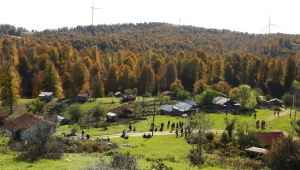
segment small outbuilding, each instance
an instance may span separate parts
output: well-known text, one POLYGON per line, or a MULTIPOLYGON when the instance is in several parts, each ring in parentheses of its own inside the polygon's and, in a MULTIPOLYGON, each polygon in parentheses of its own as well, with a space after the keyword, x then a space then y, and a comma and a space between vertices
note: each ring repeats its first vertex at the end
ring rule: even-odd
POLYGON ((135 101, 136 99, 136 95, 123 95, 122 98, 122 102, 135 101))
POLYGON ((80 92, 77 96, 76 100, 79 102, 84 102, 88 101, 89 97, 89 94, 87 93, 80 92))
POLYGON ((108 111, 110 112, 118 115, 118 118, 132 118, 134 115, 134 113, 130 110, 125 107, 116 107, 118 108, 114 108, 108 111))
POLYGON ((263 153, 261 154, 267 153, 268 150, 263 148, 253 147, 245 149, 246 151, 250 152, 259 153, 263 153))
POLYGON ((283 137, 284 137, 284 136, 283 132, 255 132, 254 134, 258 136, 262 142, 265 148, 270 148, 272 145, 274 141, 278 140, 283 137))
POLYGON ((111 121, 114 122, 118 120, 119 118, 120 117, 116 114, 111 112, 108 112, 106 116, 107 116, 107 121, 111 121))
POLYGON ((125 95, 119 91, 115 93, 114 92, 115 97, 123 97, 125 95))
POLYGON ((283 102, 280 100, 276 98, 272 99, 269 101, 269 103, 272 107, 273 106, 282 106, 283 102))
POLYGON ((254 147, 250 147, 250 148, 245 149, 246 153, 246 156, 252 158, 256 158, 257 156, 261 156, 266 153, 268 152, 268 150, 263 148, 254 147))
POLYGON ((64 117, 57 115, 58 120, 60 124, 60 126, 63 125, 69 124, 70 122, 70 120, 64 117))
POLYGON ((41 92, 39 95, 39 99, 42 100, 47 101, 47 102, 52 100, 54 98, 53 93, 54 92, 41 92))

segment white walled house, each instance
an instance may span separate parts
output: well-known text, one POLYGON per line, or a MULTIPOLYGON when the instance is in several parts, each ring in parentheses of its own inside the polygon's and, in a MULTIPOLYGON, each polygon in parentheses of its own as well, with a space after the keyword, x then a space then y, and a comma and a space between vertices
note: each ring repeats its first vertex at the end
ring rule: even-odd
MULTIPOLYGON (((46 115, 38 114, 34 115, 29 113, 25 113, 11 122, 6 124, 5 127, 6 135, 12 139, 17 140, 22 140, 27 139, 36 134, 37 130, 42 130, 46 128, 50 128, 48 132, 52 135, 56 130, 59 124, 57 124, 58 121, 57 116, 53 115, 46 115)), ((43 132, 46 133, 46 132, 47 131, 43 132)))

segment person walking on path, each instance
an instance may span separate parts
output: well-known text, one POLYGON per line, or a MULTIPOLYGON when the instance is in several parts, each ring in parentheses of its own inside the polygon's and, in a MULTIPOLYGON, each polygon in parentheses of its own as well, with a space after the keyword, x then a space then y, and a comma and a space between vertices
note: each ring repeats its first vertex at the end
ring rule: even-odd
POLYGON ((129 131, 133 130, 132 129, 132 125, 130 123, 129 125, 129 131))
POLYGON ((178 138, 178 130, 177 128, 175 132, 176 134, 176 138, 178 138))
POLYGON ((171 132, 170 133, 172 133, 172 131, 173 131, 175 127, 175 123, 173 122, 171 125, 171 132))
POLYGON ((81 140, 82 139, 84 139, 84 130, 82 130, 81 140))
POLYGON ((180 129, 181 137, 183 136, 183 128, 180 129))
POLYGON ((188 129, 185 129, 185 139, 187 139, 188 129))

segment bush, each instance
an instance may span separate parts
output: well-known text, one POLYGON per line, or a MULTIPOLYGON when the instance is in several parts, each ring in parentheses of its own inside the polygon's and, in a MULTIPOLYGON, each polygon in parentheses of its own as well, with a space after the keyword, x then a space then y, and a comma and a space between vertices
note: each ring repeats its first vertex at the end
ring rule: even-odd
POLYGON ((193 165, 199 165, 204 163, 205 162, 203 157, 202 156, 202 152, 201 154, 202 150, 198 146, 196 147, 192 146, 194 147, 191 149, 189 154, 188 157, 193 165))
POLYGON ((110 163, 111 167, 119 169, 123 169, 134 170, 139 169, 135 158, 128 153, 130 152, 124 153, 126 154, 118 153, 116 152, 112 157, 112 161, 110 163))
POLYGON ((170 167, 169 167, 159 159, 154 162, 152 162, 151 167, 151 169, 160 170, 171 170, 174 168, 170 167))
POLYGON ((55 159, 60 159, 64 153, 65 147, 61 142, 51 139, 46 141, 35 138, 34 138, 23 142, 22 143, 17 149, 17 151, 20 151, 21 153, 19 156, 19 158, 24 159, 28 159, 32 161, 36 160, 40 158, 55 159))
POLYGON ((0 145, 0 153, 4 154, 8 153, 9 149, 9 144, 8 146, 9 142, 9 139, 5 139, 4 137, 4 139, 2 138, 0 145))
POLYGON ((98 152, 102 153, 106 151, 109 151, 110 149, 110 148, 106 143, 99 141, 92 141, 86 140, 84 141, 85 140, 81 141, 81 146, 83 151, 86 152, 90 152, 88 153, 94 152, 98 152))
POLYGON ((94 152, 98 152, 103 153, 103 152, 111 150, 111 147, 107 145, 108 144, 102 141, 92 140, 75 140, 71 138, 61 137, 56 137, 55 139, 58 141, 62 142, 65 146, 65 152, 70 153, 78 153, 87 152, 89 153, 94 152))

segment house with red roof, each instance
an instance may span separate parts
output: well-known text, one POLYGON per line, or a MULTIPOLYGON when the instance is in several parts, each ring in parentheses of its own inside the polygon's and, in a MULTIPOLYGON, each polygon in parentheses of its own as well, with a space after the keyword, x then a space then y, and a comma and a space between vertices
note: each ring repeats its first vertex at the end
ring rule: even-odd
POLYGON ((58 119, 56 115, 50 115, 36 114, 24 113, 24 114, 20 116, 11 122, 6 124, 5 127, 6 135, 12 139, 17 140, 22 140, 30 138, 30 137, 35 135, 37 131, 46 127, 50 129, 49 133, 53 134, 56 130, 59 125, 59 123, 58 119))
POLYGON ((134 116, 134 113, 125 106, 121 106, 121 107, 114 108, 109 110, 110 114, 113 113, 119 116, 117 117, 119 118, 130 118, 134 116))
POLYGON ((255 132, 254 134, 258 136, 263 144, 265 148, 270 148, 272 145, 274 141, 278 140, 283 137, 284 137, 284 136, 283 132, 255 132))

